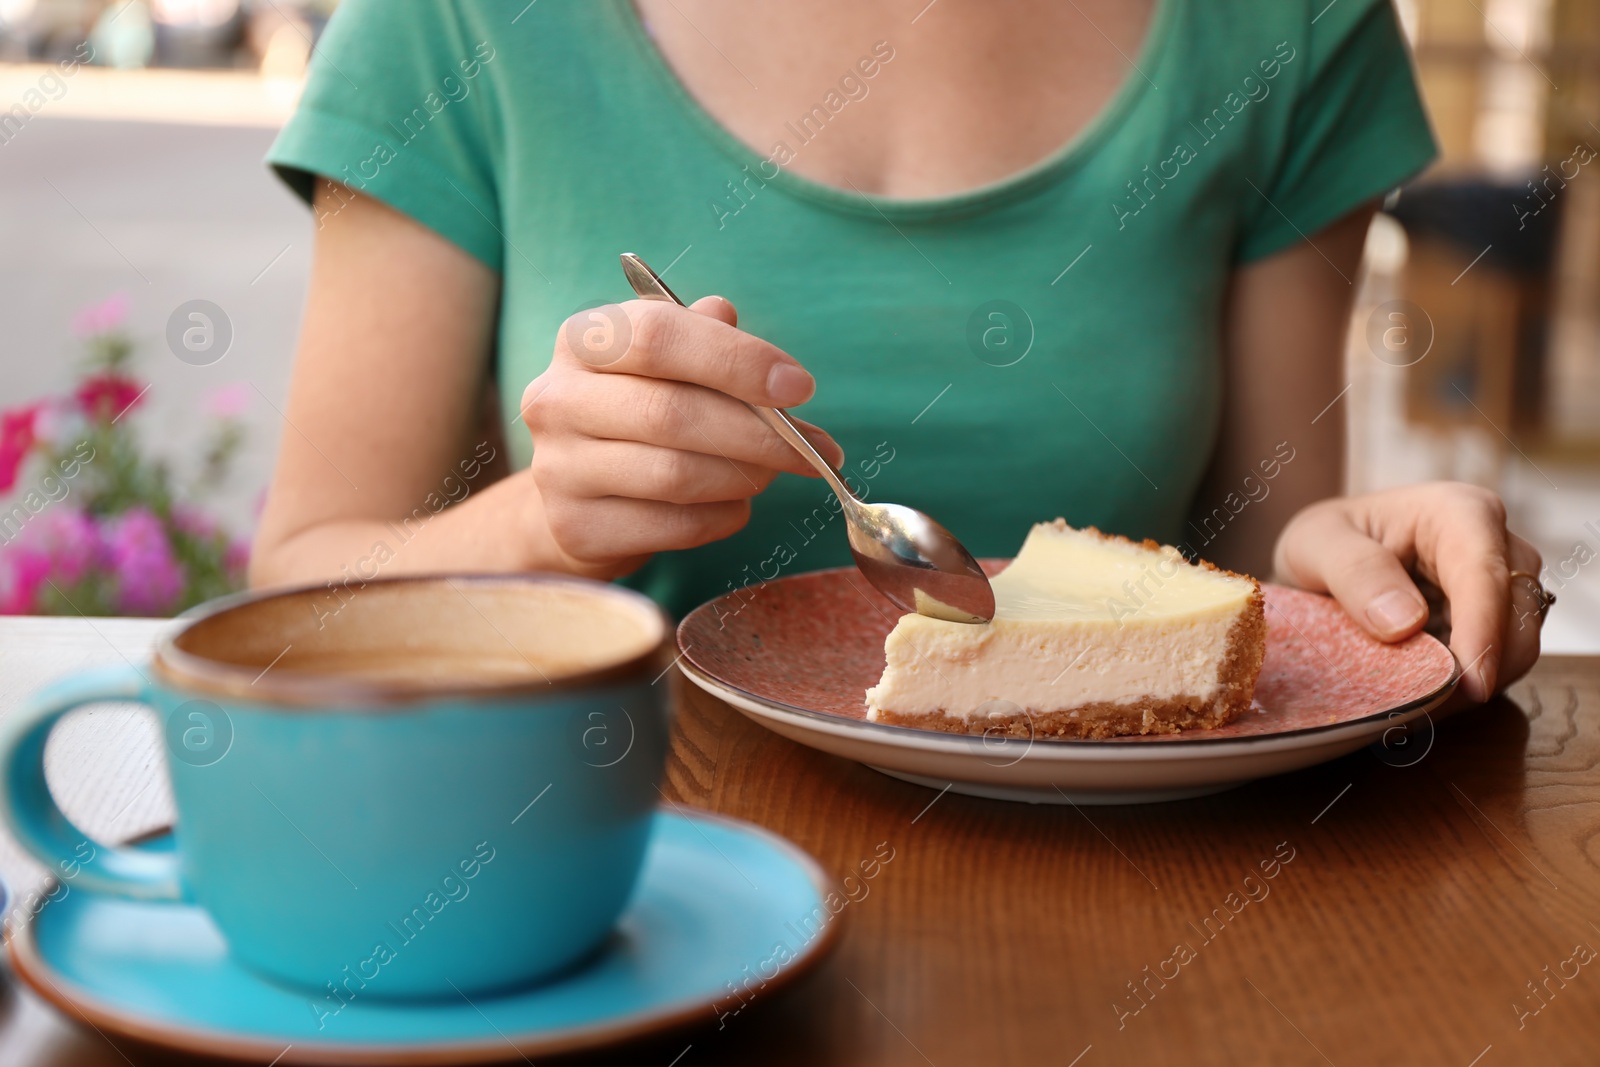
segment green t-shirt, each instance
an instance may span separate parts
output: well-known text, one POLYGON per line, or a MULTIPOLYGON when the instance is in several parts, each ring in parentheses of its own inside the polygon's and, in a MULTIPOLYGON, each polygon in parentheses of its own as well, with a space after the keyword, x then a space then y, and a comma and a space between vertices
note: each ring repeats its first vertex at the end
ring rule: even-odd
MULTIPOLYGON (((525 385, 548 365, 559 324, 577 310, 631 297, 616 256, 637 251, 687 300, 718 292, 738 305, 741 326, 789 351, 817 377, 818 393, 799 413, 830 431, 847 452, 846 472, 873 499, 901 502, 932 513, 979 555, 1012 555, 1032 522, 1054 518, 1204 550, 1205 533, 1187 521, 1216 439, 1224 383, 1219 345, 1224 290, 1235 266, 1282 250, 1419 171, 1435 151, 1393 11, 1384 0, 1162 0, 1123 86, 1093 123, 1056 154, 1020 174, 962 195, 913 201, 870 198, 810 181, 783 168, 834 123, 847 125, 919 30, 909 23, 890 40, 867 42, 771 149, 752 152, 698 106, 671 73, 627 0, 345 0, 318 45, 306 94, 268 158, 303 197, 318 174, 340 180, 419 220, 501 273, 497 373, 516 461, 532 455, 516 409, 525 385)), ((695 550, 659 554, 630 581, 676 612, 760 578, 850 562, 841 520, 823 483, 784 474, 755 501, 751 523, 736 536, 695 550)))

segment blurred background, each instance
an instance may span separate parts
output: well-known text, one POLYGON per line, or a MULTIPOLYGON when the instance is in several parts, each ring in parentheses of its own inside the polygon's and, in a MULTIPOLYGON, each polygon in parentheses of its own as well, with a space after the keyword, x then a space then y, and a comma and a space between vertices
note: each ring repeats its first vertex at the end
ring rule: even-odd
POLYGON ((1348 342, 1349 490, 1360 492, 1436 478, 1453 478, 1495 489, 1505 496, 1514 526, 1537 545, 1545 560, 1543 583, 1560 598, 1543 633, 1546 651, 1600 652, 1600 354, 1600 126, 1600 0, 1396 0, 1442 155, 1432 168, 1390 203, 1371 228, 1348 342))
MULTIPOLYGON (((311 217, 269 174, 260 160, 297 98, 309 52, 338 0, 0 0, 0 346, 0 610, 166 613, 239 580, 249 530, 271 467, 309 264, 311 217), (87 418, 112 463, 71 464, 87 418), (118 517, 93 529, 83 509, 118 517), (42 506, 76 492, 77 509, 42 506), (106 569, 134 578, 110 584, 106 569)), ((1503 493, 1516 525, 1545 555, 1544 583, 1560 597, 1544 631, 1547 651, 1600 651, 1600 284, 1600 0, 1396 0, 1443 154, 1433 169, 1391 201, 1373 224, 1349 335, 1348 391, 1335 403, 1350 427, 1350 491, 1363 491, 1440 477, 1475 482, 1503 493)))

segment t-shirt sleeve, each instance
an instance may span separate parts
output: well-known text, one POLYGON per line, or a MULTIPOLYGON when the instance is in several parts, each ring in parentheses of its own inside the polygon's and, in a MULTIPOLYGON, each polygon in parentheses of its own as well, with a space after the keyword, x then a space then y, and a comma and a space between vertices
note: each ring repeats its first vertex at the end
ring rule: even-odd
POLYGON ((311 203, 317 176, 333 179, 389 205, 429 227, 498 271, 501 266, 503 239, 496 178, 498 136, 493 44, 465 24, 454 0, 343 0, 313 52, 306 88, 296 110, 268 152, 267 161, 299 196, 311 203))
POLYGON ((1247 213, 1236 256, 1241 262, 1258 259, 1284 249, 1420 172, 1435 156, 1436 148, 1396 16, 1389 0, 1314 0, 1305 44, 1309 68, 1293 102, 1282 148, 1263 170, 1269 181, 1255 180, 1260 189, 1246 192, 1256 205, 1247 213))

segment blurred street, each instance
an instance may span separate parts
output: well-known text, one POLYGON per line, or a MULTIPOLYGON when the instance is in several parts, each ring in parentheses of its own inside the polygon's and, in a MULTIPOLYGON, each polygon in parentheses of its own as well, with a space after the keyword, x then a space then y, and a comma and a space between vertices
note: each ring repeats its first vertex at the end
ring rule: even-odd
MULTIPOLYGON (((45 109, 0 147, 0 318, 0 358, 5 366, 0 407, 70 389, 81 349, 70 328, 77 309, 123 291, 131 299, 130 328, 140 345, 134 372, 153 385, 131 417, 151 440, 171 441, 175 452, 189 458, 197 447, 202 395, 230 382, 249 381, 248 440, 237 474, 217 502, 224 521, 240 533, 249 529, 256 500, 266 483, 283 420, 275 409, 283 404, 307 278, 310 250, 310 215, 260 162, 275 133, 269 107, 245 104, 243 117, 251 126, 64 118, 45 109), (217 303, 231 320, 234 340, 225 356, 210 366, 196 367, 175 358, 165 339, 168 317, 180 304, 199 297, 217 303)), ((216 75, 161 71, 170 83, 144 101, 158 115, 162 99, 177 104, 216 89, 216 75)), ((70 81, 65 106, 84 85, 70 81)))

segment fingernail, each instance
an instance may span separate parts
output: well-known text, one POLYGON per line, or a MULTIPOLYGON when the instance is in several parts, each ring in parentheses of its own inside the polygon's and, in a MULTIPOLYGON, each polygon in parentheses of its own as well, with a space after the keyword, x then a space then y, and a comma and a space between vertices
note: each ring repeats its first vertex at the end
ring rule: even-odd
POLYGON ((780 362, 770 371, 767 383, 768 393, 776 407, 789 407, 803 403, 811 398, 815 391, 815 382, 811 375, 796 364, 780 362))
POLYGON ((1370 601, 1365 610, 1368 619, 1376 629, 1385 634, 1402 632, 1413 626, 1425 616, 1427 608, 1424 602, 1417 596, 1404 590, 1395 589, 1384 593, 1370 601))
POLYGON ((1497 671, 1497 656, 1491 653, 1483 656, 1475 672, 1478 683, 1478 692, 1476 699, 1481 702, 1489 700, 1493 695, 1494 676, 1497 671))

